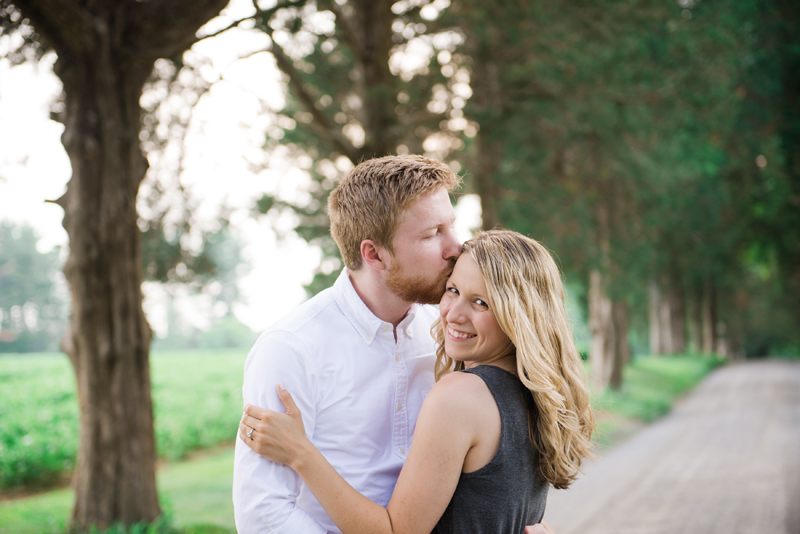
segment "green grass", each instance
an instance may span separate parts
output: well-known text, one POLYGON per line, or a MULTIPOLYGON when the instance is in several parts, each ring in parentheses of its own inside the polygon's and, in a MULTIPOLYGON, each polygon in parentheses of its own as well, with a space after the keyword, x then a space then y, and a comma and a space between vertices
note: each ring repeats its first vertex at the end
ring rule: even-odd
POLYGON ((636 422, 649 423, 661 417, 669 412, 675 400, 693 388, 709 373, 725 361, 717 358, 693 356, 664 356, 660 357, 639 357, 626 367, 623 374, 623 384, 619 392, 607 389, 601 394, 592 396, 592 404, 596 411, 598 422, 596 433, 601 446, 611 446, 618 434, 625 433, 625 428, 637 428, 636 422))
MULTIPOLYGON (((167 517, 171 518, 169 522, 183 534, 229 534, 235 532, 232 501, 232 481, 233 447, 226 448, 186 461, 169 464, 158 470, 157 476, 160 501, 167 517)), ((30 497, 4 501, 0 501, 0 534, 52 534, 64 532, 71 513, 74 497, 71 489, 62 489, 30 497)))
MULTIPOLYGON (((64 354, 0 355, 0 491, 24 486, 29 488, 46 487, 60 483, 74 467, 78 441, 78 407, 74 374, 67 358, 64 354)), ((172 460, 183 458, 192 451, 234 441, 242 406, 241 394, 242 374, 247 350, 226 350, 222 351, 174 351, 156 352, 151 357, 151 372, 157 449, 160 457, 172 460)))

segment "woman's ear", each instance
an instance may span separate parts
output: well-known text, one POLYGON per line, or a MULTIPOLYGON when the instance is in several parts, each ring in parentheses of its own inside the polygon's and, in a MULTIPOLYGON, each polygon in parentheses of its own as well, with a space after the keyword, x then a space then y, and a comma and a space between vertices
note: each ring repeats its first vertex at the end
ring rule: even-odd
POLYGON ((376 244, 371 240, 365 240, 361 242, 360 251, 364 264, 376 270, 381 271, 387 270, 388 266, 385 260, 388 252, 385 248, 376 244))

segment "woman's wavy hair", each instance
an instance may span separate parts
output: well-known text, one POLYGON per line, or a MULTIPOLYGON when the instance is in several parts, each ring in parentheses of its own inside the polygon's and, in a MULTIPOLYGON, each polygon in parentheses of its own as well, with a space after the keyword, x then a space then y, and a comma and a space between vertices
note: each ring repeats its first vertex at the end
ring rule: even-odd
MULTIPOLYGON (((529 431, 531 439, 539 454, 538 470, 542 478, 558 489, 567 488, 578 475, 583 457, 592 457, 592 435, 596 421, 590 405, 581 359, 574 343, 573 334, 564 304, 564 290, 559 270, 549 252, 539 243, 518 233, 506 230, 493 230, 480 233, 463 245, 462 253, 471 255, 479 267, 487 288, 489 305, 499 325, 515 346, 518 377, 532 394, 536 410, 529 411, 529 431)), ((437 343, 436 380, 452 371, 464 369, 464 364, 445 355, 442 323, 440 318, 431 329, 437 343)))

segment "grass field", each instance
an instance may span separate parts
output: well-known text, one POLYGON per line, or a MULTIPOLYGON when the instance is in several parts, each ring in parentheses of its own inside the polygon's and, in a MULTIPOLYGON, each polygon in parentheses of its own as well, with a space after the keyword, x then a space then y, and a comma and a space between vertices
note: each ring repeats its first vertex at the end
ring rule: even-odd
MULTIPOLYGON (((183 534, 224 534, 234 532, 231 496, 233 449, 228 446, 181 461, 189 452, 232 441, 241 411, 241 375, 245 354, 237 352, 154 353, 152 360, 157 440, 161 456, 170 461, 158 471, 159 497, 171 523, 183 534)), ((65 357, 60 355, 0 357, 0 464, 11 473, 23 472, 32 477, 38 472, 47 474, 49 482, 59 478, 72 464, 76 445, 77 407, 71 370, 65 357), (15 470, 14 460, 28 467, 15 470)), ((608 447, 625 435, 624 428, 636 428, 667 413, 675 399, 693 387, 722 361, 716 359, 692 357, 637 358, 625 371, 623 387, 619 392, 606 391, 592 399, 598 413, 598 439, 601 446, 608 447)), ((63 532, 71 511, 73 495, 70 489, 61 489, 29 497, 0 501, 0 534, 53 534, 63 532)))
MULTIPOLYGON (((58 483, 74 466, 78 437, 78 408, 74 375, 70 364, 64 354, 0 355, 0 491, 18 487, 46 487, 58 483)), ((160 457, 171 460, 183 458, 190 452, 230 442, 234 439, 242 408, 241 391, 243 366, 247 350, 230 351, 155 352, 151 358, 152 389, 157 449, 160 457)))
MULTIPOLYGON (((159 499, 165 512, 171 519, 170 523, 186 534, 222 534, 235 532, 231 494, 233 447, 227 447, 189 460, 171 463, 158 470, 157 477, 159 492, 159 499)), ((0 534, 50 534, 64 532, 73 504, 73 492, 69 489, 60 489, 21 499, 0 502, 0 534)))

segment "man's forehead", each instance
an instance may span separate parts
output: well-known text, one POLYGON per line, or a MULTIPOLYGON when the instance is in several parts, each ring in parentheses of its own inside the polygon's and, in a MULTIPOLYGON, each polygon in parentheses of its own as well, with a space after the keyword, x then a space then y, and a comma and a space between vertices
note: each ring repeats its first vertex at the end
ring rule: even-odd
POLYGON ((447 196, 447 202, 434 200, 429 197, 427 201, 424 199, 411 205, 404 211, 399 227, 413 228, 416 229, 433 228, 443 225, 451 225, 455 219, 455 212, 447 196))

